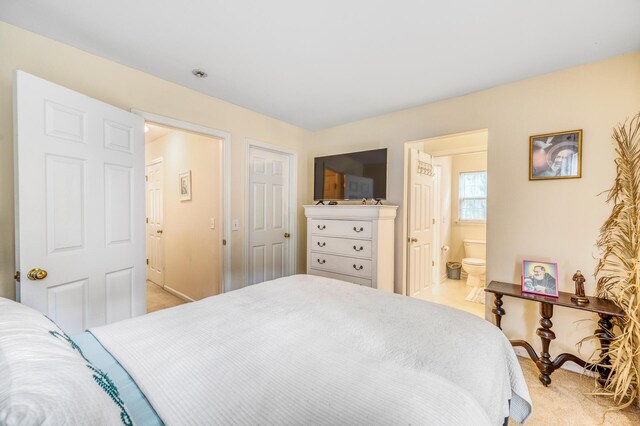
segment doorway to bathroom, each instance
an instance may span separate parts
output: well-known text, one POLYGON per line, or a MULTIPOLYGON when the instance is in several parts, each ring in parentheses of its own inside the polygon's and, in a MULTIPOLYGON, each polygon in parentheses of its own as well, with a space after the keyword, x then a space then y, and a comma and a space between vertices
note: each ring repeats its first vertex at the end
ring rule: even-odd
POLYGON ((484 288, 486 281, 487 161, 488 131, 484 129, 405 143, 405 204, 407 213, 404 218, 406 233, 406 295, 446 305, 472 313, 483 318, 485 314, 484 288))

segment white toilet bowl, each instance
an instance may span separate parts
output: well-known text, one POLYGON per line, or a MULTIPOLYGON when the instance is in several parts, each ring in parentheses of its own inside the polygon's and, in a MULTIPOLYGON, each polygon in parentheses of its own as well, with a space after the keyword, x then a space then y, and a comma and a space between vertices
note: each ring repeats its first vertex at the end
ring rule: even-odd
POLYGON ((467 274, 467 285, 474 287, 479 287, 483 286, 483 282, 486 276, 486 263, 485 259, 473 258, 463 258, 462 261, 462 268, 467 274))
POLYGON ((467 257, 462 260, 462 268, 467 274, 467 285, 472 287, 466 299, 467 300, 484 304, 485 299, 483 290, 486 279, 486 245, 485 241, 477 240, 464 240, 464 250, 467 257))

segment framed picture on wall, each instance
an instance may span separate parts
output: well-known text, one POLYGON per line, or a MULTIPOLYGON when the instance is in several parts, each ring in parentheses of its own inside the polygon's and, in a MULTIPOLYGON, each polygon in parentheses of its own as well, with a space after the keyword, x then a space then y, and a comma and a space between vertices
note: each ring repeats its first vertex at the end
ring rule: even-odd
POLYGON ((530 136, 530 168, 529 180, 537 180, 581 178, 582 130, 573 130, 569 131, 530 136))
POLYGON ((523 260, 522 275, 522 291, 524 292, 537 294, 554 297, 558 297, 558 270, 557 263, 546 262, 530 260, 523 260))
POLYGON ((186 201, 191 200, 191 171, 190 170, 179 173, 179 181, 180 201, 186 201))

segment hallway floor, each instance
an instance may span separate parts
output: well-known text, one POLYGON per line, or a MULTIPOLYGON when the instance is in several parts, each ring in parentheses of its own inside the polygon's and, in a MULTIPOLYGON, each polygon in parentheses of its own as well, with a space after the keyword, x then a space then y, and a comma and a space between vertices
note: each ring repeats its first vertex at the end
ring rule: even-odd
POLYGON ((147 291, 147 313, 149 313, 179 305, 187 302, 166 291, 151 281, 146 281, 147 291))

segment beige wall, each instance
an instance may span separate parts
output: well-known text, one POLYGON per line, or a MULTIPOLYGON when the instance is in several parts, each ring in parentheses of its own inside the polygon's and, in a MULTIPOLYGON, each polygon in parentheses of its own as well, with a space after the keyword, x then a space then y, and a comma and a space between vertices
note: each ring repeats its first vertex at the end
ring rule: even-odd
POLYGON ((460 262, 465 256, 463 242, 464 239, 482 240, 486 240, 486 223, 466 223, 458 221, 459 209, 459 174, 464 172, 487 171, 487 152, 479 152, 477 153, 463 154, 452 156, 451 183, 451 235, 449 259, 460 262))
MULTIPOLYGON (((311 133, 305 130, 172 83, 7 24, 0 22, 0 200, 0 296, 15 298, 14 275, 13 124, 12 99, 13 71, 19 69, 127 110, 133 108, 228 132, 232 139, 231 159, 234 166, 231 171, 231 217, 240 220, 240 230, 232 232, 230 238, 232 287, 240 287, 244 281, 244 263, 245 145, 248 138, 285 147, 299 152, 299 169, 306 170, 306 158, 303 152, 311 137, 311 133)), ((307 198, 307 174, 300 173, 298 179, 298 240, 298 271, 304 271, 305 235, 306 224, 300 204, 307 198)))
POLYGON ((192 299, 197 300, 219 293, 221 287, 220 266, 221 194, 222 141, 218 139, 185 132, 173 132, 146 144, 145 157, 148 162, 161 158, 163 173, 163 217, 164 285, 192 299), (181 201, 179 190, 179 173, 191 170, 192 194, 191 200, 181 201), (210 229, 211 218, 215 219, 215 229, 210 229))
MULTIPOLYGON (((522 258, 533 257, 558 261, 560 269, 559 287, 563 291, 573 291, 572 275, 577 268, 588 273, 594 270, 598 230, 610 211, 600 193, 610 187, 614 176, 613 149, 610 140, 612 126, 640 111, 640 51, 606 60, 459 97, 318 132, 309 152, 309 164, 314 156, 382 147, 389 147, 389 202, 401 205, 396 222, 396 291, 402 291, 402 254, 405 247, 402 236, 403 200, 404 142, 479 129, 489 129, 488 173, 487 279, 519 283, 522 258), (584 128, 583 179, 528 182, 528 139, 529 135, 584 128), (550 207, 543 216, 534 206, 541 204, 550 207)), ((557 308, 553 319, 557 340, 552 343, 553 355, 565 351, 576 353, 576 343, 593 330, 594 323, 580 320, 595 317, 570 309, 557 308)), ((535 330, 538 326, 538 305, 509 299, 504 306, 507 312, 503 324, 506 335, 515 338, 523 338, 539 346, 535 330)), ((593 295, 594 279, 589 275, 585 291, 593 295)), ((584 353, 589 353, 589 347, 585 346, 584 353)))

